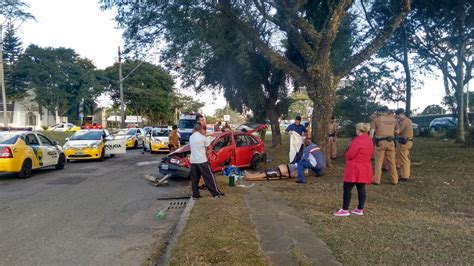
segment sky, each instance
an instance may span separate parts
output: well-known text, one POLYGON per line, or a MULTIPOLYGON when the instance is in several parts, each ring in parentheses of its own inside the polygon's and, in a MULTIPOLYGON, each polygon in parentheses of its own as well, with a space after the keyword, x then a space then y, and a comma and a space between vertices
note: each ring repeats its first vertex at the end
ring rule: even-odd
MULTIPOLYGON (((32 43, 43 47, 63 47, 72 48, 83 57, 93 60, 98 68, 104 68, 111 65, 117 61, 117 52, 118 46, 123 46, 122 33, 113 19, 114 11, 100 11, 98 0, 24 0, 30 7, 29 11, 35 16, 36 21, 28 21, 22 24, 19 33, 25 47, 32 43)), ((422 111, 424 107, 433 104, 440 104, 444 93, 442 79, 430 76, 421 78, 424 82, 423 88, 413 91, 412 102, 412 109, 422 111)), ((226 103, 221 93, 215 96, 208 92, 198 96, 194 93, 180 88, 180 91, 206 103, 203 112, 207 115, 213 115, 215 109, 224 107, 226 103)), ((105 105, 110 102, 105 98, 101 98, 101 105, 105 105)), ((393 104, 389 106, 395 109, 397 105, 393 104)), ((399 107, 404 107, 402 103, 399 107)))

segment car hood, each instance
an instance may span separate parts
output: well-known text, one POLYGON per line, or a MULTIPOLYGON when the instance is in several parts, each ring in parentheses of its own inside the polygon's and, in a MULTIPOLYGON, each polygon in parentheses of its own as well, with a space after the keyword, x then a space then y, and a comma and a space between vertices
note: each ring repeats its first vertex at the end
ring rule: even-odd
POLYGON ((101 140, 70 140, 64 145, 68 145, 74 147, 82 147, 95 144, 99 142, 101 140))
POLYGON ((168 142, 169 140, 169 138, 164 136, 160 136, 158 137, 152 137, 156 140, 158 140, 164 142, 168 142))
POLYGON ((190 148, 189 144, 182 146, 173 152, 169 154, 169 156, 173 155, 178 154, 189 152, 190 152, 190 148))
POLYGON ((268 127, 264 124, 258 123, 244 123, 236 128, 236 131, 242 131, 244 128, 246 131, 246 132, 251 134, 260 130, 268 127))

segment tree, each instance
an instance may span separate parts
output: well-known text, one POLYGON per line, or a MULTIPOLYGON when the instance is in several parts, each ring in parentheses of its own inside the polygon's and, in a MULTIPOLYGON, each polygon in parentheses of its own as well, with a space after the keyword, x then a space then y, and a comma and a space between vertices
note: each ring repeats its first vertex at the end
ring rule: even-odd
MULTIPOLYGON (((213 22, 217 19, 230 21, 234 29, 240 32, 245 39, 276 68, 283 71, 307 89, 308 95, 316 107, 313 112, 312 125, 314 129, 318 120, 320 127, 313 131, 313 140, 321 143, 327 152, 327 134, 330 120, 336 99, 335 91, 340 80, 377 51, 406 16, 410 9, 410 0, 404 0, 386 25, 371 38, 341 62, 332 59, 337 55, 331 53, 338 32, 353 3, 349 0, 333 1, 278 1, 262 0, 244 1, 216 0, 202 1, 193 0, 183 1, 156 1, 150 2, 134 1, 126 2, 115 0, 102 0, 103 6, 107 8, 117 7, 118 13, 116 18, 120 25, 125 28, 125 36, 129 46, 149 44, 164 37, 166 41, 179 40, 180 34, 186 30, 195 33, 205 32, 214 26, 213 22), (278 45, 279 40, 294 46, 294 51, 301 55, 297 58, 304 61, 296 63, 283 52, 287 46, 278 45), (261 31, 263 24, 271 25, 271 29, 261 31), (325 12, 305 12, 306 10, 323 11, 325 12)), ((212 55, 212 49, 198 41, 186 42, 182 45, 210 50, 208 55, 212 55)))
POLYGON ((94 100, 102 91, 96 82, 95 73, 95 67, 91 61, 80 57, 73 49, 63 48, 44 48, 34 45, 30 45, 20 57, 17 68, 17 74, 22 77, 24 82, 22 86, 33 89, 35 93, 35 101, 41 106, 54 113, 58 121, 58 116, 67 115, 73 116, 77 119, 79 115, 79 105, 84 98, 85 111, 92 112, 95 104, 94 100))
POLYGON ((7 24, 5 35, 3 39, 3 53, 4 67, 5 79, 6 93, 9 98, 16 98, 20 97, 25 90, 23 85, 24 81, 23 81, 21 76, 17 74, 16 69, 18 64, 19 58, 22 53, 22 43, 19 37, 16 35, 14 25, 11 23, 7 24))
POLYGON ((224 118, 224 115, 229 115, 230 119, 229 123, 234 124, 241 125, 239 124, 245 123, 246 119, 242 114, 234 110, 229 106, 227 106, 223 108, 216 109, 214 113, 214 117, 219 121, 223 122, 224 118))
POLYGON ((445 114, 446 112, 446 111, 442 106, 435 104, 433 104, 428 106, 422 111, 421 115, 426 115, 441 114, 445 114))
MULTIPOLYGON (((158 123, 165 121, 172 121, 174 110, 171 109, 172 97, 172 90, 174 83, 169 73, 159 66, 146 62, 135 60, 127 60, 122 64, 123 74, 131 73, 124 81, 124 99, 127 110, 127 113, 141 115, 149 118, 151 122, 158 123), (133 73, 130 72, 140 64, 139 68, 133 73)), ((118 86, 118 82, 109 82, 112 80, 116 80, 118 71, 118 63, 107 68, 100 74, 106 78, 101 82, 105 85, 109 85, 108 90, 111 94, 112 99, 116 105, 120 105, 120 95, 118 86)))
POLYGON ((194 100, 193 97, 179 93, 174 93, 173 97, 172 98, 172 109, 177 108, 181 111, 179 112, 188 113, 200 113, 202 108, 205 104, 199 101, 194 100))
POLYGON ((307 118, 311 117, 312 109, 312 103, 308 96, 306 94, 298 92, 294 92, 290 97, 290 101, 291 101, 289 108, 287 117, 291 119, 293 119, 297 116, 301 116, 307 118))
POLYGON ((453 106, 458 119, 458 126, 456 136, 456 142, 465 142, 465 127, 467 126, 464 95, 464 85, 468 83, 472 76, 473 60, 472 62, 473 48, 474 21, 471 2, 463 0, 444 1, 420 0, 416 2, 414 17, 419 25, 421 33, 416 35, 415 39, 419 60, 429 64, 435 65, 441 70, 447 98, 445 99, 448 104, 453 106))

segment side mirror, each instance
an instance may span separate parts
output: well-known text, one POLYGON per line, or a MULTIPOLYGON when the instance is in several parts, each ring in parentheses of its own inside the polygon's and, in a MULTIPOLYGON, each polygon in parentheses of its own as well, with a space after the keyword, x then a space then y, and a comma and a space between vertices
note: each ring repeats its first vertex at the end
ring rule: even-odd
POLYGON ((66 142, 70 140, 70 138, 65 138, 66 142))

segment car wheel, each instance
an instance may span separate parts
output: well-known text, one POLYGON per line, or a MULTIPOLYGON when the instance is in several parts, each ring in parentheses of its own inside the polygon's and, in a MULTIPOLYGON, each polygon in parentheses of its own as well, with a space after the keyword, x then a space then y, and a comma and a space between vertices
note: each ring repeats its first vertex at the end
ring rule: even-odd
POLYGON ((134 144, 133 148, 136 149, 138 146, 138 141, 135 141, 134 144))
POLYGON ((18 174, 18 177, 23 179, 28 178, 31 176, 32 170, 32 163, 31 159, 27 158, 23 163, 21 170, 18 174))
POLYGON ((252 159, 250 167, 253 170, 257 170, 258 168, 258 164, 259 164, 261 160, 260 161, 259 155, 254 155, 254 157, 252 159))
POLYGON ((55 167, 56 170, 60 170, 64 169, 66 163, 66 159, 64 154, 60 154, 58 161, 55 167))
POLYGON ((115 157, 115 154, 111 154, 110 157, 113 158, 115 157))

